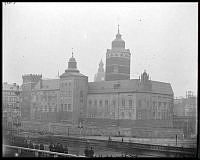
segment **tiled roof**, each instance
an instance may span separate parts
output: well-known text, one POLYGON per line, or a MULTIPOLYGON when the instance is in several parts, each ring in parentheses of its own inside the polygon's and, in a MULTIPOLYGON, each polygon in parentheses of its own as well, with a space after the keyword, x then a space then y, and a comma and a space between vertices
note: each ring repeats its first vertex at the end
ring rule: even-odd
POLYGON ((44 80, 43 78, 42 83, 42 88, 40 88, 40 84, 41 82, 40 81, 36 84, 35 89, 38 90, 55 90, 59 89, 59 79, 52 79, 44 80))
POLYGON ((152 92, 156 93, 169 94, 173 94, 173 90, 170 83, 161 82, 157 81, 152 81, 152 92))
POLYGON ((64 77, 77 76, 84 76, 84 77, 86 76, 82 74, 77 72, 64 72, 60 77, 60 78, 64 77))
MULTIPOLYGON (((132 80, 127 80, 109 81, 91 82, 89 82, 88 89, 89 94, 96 93, 103 93, 120 92, 140 92, 139 84, 139 80, 137 79, 130 79, 132 80)), ((152 91, 153 93, 168 94, 173 94, 173 91, 171 85, 168 83, 153 81, 152 82, 152 91)))

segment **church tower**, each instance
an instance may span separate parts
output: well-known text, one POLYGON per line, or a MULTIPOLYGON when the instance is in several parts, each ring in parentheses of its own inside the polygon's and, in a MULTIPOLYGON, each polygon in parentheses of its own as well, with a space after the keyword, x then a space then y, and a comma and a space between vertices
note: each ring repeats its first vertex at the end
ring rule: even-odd
POLYGON ((125 49, 125 42, 121 37, 121 35, 119 31, 119 24, 118 27, 118 32, 115 39, 112 42, 112 47, 111 49, 107 49, 106 58, 106 70, 105 79, 106 81, 110 81, 121 80, 130 79, 130 60, 131 54, 129 49, 125 49))
POLYGON ((95 73, 94 82, 100 81, 104 81, 105 80, 105 76, 104 67, 103 68, 104 65, 102 61, 102 58, 99 64, 98 72, 96 75, 95 73))
POLYGON ((58 119, 61 121, 64 121, 71 124, 78 125, 83 118, 86 117, 87 95, 88 93, 88 77, 80 73, 80 72, 77 68, 77 64, 76 60, 73 55, 73 51, 72 53, 72 57, 69 59, 68 63, 68 67, 65 71, 60 77, 60 99, 61 99, 60 103, 58 119))

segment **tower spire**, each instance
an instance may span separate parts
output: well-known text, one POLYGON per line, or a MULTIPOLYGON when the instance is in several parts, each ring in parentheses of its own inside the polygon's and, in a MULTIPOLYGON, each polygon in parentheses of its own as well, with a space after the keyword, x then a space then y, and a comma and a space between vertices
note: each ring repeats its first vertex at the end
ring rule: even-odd
POLYGON ((119 33, 119 23, 118 25, 118 35, 119 33))
POLYGON ((73 47, 72 49, 72 58, 73 56, 73 47))

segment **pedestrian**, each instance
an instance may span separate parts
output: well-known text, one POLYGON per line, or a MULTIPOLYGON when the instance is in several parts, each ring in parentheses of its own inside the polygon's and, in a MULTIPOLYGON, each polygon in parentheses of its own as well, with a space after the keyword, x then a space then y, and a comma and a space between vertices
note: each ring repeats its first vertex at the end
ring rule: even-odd
POLYGON ((49 146, 49 151, 52 151, 53 150, 53 146, 52 142, 49 146))
POLYGON ((59 144, 58 142, 55 146, 55 152, 59 152, 59 144))
POLYGON ((89 151, 89 157, 92 158, 94 156, 94 152, 92 146, 89 151))
POLYGON ((34 146, 31 140, 29 143, 29 146, 28 147, 32 149, 34 149, 34 146))
POLYGON ((88 157, 89 157, 89 150, 87 145, 84 151, 85 156, 88 157))
POLYGON ((28 142, 25 138, 24 143, 24 148, 28 148, 28 142))
MULTIPOLYGON (((44 150, 44 145, 42 144, 40 144, 39 148, 40 150, 44 150)), ((42 156, 45 155, 41 152, 39 152, 39 156, 42 156)))
POLYGON ((52 152, 56 152, 56 145, 54 144, 53 143, 52 152))
POLYGON ((37 144, 35 144, 34 147, 35 149, 39 149, 39 145, 37 144))
POLYGON ((64 153, 63 145, 61 143, 59 147, 61 148, 59 148, 60 152, 60 153, 64 153))
POLYGON ((123 136, 122 138, 122 143, 123 141, 123 136))
POLYGON ((67 154, 68 154, 68 146, 66 144, 64 148, 64 153, 67 154))

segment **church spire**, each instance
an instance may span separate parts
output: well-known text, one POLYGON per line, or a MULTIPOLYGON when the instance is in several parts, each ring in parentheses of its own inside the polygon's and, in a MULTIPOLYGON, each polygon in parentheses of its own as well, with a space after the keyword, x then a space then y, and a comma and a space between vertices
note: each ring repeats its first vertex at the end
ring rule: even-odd
POLYGON ((120 34, 119 31, 119 23, 118 26, 118 34, 120 34))
POLYGON ((72 58, 73 56, 74 53, 73 52, 73 47, 72 50, 72 58))

